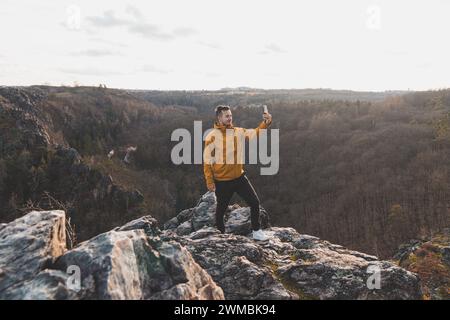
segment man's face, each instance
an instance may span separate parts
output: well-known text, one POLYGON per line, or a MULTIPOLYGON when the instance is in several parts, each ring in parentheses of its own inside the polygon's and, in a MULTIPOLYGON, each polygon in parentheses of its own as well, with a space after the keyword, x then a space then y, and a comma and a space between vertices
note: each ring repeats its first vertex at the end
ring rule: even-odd
POLYGON ((232 121, 232 114, 231 110, 225 110, 223 111, 222 111, 218 118, 220 123, 224 125, 231 125, 232 121))

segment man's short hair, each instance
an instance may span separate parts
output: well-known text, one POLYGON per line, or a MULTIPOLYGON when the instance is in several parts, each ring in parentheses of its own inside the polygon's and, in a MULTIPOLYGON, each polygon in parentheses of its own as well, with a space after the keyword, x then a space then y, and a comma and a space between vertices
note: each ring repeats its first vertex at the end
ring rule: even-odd
POLYGON ((217 117, 221 114, 222 111, 230 110, 230 106, 226 105, 218 105, 215 110, 216 114, 216 118, 217 117))

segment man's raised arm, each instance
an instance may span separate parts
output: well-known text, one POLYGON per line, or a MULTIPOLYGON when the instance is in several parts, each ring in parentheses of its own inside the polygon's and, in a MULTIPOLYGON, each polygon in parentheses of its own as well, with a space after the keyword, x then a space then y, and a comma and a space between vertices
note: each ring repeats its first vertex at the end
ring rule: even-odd
POLYGON ((263 115, 264 119, 258 126, 257 128, 253 129, 244 129, 245 131, 245 138, 249 140, 254 139, 254 138, 259 136, 260 132, 260 129, 266 129, 271 125, 272 121, 272 115, 268 113, 264 113, 263 115))

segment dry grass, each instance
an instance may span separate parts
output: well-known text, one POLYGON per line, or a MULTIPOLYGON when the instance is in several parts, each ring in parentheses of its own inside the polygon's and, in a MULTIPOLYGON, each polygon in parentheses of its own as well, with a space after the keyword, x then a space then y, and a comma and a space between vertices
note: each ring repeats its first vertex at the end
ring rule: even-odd
POLYGON ((438 296, 443 299, 450 299, 450 267, 443 262, 440 246, 444 244, 448 245, 450 238, 440 235, 430 241, 425 243, 408 257, 401 265, 403 267, 412 272, 416 273, 420 276, 422 283, 422 288, 424 295, 424 299, 430 299, 437 295, 438 296))

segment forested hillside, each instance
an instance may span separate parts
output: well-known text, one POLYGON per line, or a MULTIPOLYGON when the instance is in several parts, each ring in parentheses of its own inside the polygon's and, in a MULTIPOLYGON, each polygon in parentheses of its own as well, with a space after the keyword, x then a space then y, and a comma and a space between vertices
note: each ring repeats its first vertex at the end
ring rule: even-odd
POLYGON ((85 87, 36 87, 0 88, 0 222, 7 222, 23 214, 23 208, 40 203, 45 206, 42 196, 71 205, 74 209, 71 214, 80 239, 85 239, 145 213, 150 214, 160 221, 167 221, 182 209, 194 206, 205 189, 202 165, 173 165, 170 160, 170 150, 176 143, 170 141, 172 130, 183 127, 193 132, 193 120, 203 120, 203 131, 212 126, 215 106, 221 102, 232 105, 235 126, 256 127, 261 120, 260 104, 267 104, 274 120, 272 127, 280 130, 280 169, 276 176, 260 176, 258 165, 247 165, 248 174, 274 225, 294 227, 298 232, 314 235, 359 250, 385 257, 391 256, 399 244, 409 239, 429 235, 449 226, 450 182, 450 136, 449 132, 450 90, 403 93, 374 93, 334 92, 330 90, 290 91, 241 90, 156 92, 152 91, 132 91, 85 87), (56 144, 77 149, 81 163, 100 175, 111 178, 110 182, 128 194, 124 205, 118 208, 114 199, 101 207, 95 201, 99 188, 95 178, 82 180, 84 185, 74 189, 76 177, 64 185, 64 167, 57 160, 66 159, 56 149, 56 144), (28 136, 31 131, 48 134, 48 143, 38 143, 28 136), (127 146, 137 146, 130 165, 122 161, 127 146), (68 196, 84 189, 88 192, 83 195, 68 196), (115 156, 110 159, 106 155, 114 148, 115 156), (98 206, 95 211, 89 209, 95 202, 98 206), (84 215, 90 211, 89 219, 84 215))

